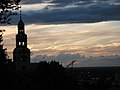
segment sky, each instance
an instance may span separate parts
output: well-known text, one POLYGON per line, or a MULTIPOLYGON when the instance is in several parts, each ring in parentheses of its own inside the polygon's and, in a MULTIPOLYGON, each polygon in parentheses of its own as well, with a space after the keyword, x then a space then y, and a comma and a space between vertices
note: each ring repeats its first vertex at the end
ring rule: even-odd
MULTIPOLYGON (((76 55, 78 52, 80 55, 91 56, 103 56, 120 55, 120 25, 120 0, 22 0, 20 4, 21 6, 22 16, 23 22, 24 20, 26 32, 28 36, 28 47, 30 48, 31 52, 31 57, 35 58, 36 56, 41 55, 53 55, 57 56, 67 54, 71 54, 76 55)), ((4 34, 4 47, 6 47, 9 54, 12 59, 12 52, 15 47, 15 36, 17 32, 17 24, 19 20, 19 15, 16 16, 13 16, 11 23, 11 25, 3 26, 5 25, 0 25, 0 29, 5 29, 6 31, 4 34)))

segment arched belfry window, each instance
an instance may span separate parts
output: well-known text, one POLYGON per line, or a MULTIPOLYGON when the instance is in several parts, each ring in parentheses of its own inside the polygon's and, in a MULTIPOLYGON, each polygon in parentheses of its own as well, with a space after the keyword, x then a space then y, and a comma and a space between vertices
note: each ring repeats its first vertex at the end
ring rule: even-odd
POLYGON ((19 42, 19 45, 21 45, 21 42, 19 42))
POLYGON ((23 47, 25 44, 25 42, 22 42, 23 47))

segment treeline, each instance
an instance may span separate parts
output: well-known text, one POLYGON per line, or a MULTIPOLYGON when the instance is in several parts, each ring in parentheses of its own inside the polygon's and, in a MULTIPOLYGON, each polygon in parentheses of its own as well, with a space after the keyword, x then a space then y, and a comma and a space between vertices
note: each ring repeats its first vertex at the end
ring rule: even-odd
POLYGON ((1 85, 0 86, 5 90, 10 90, 14 89, 19 90, 66 90, 64 89, 69 90, 77 90, 77 82, 75 78, 73 77, 71 73, 66 73, 65 68, 60 65, 59 62, 53 61, 50 62, 43 61, 39 62, 37 67, 34 72, 31 73, 20 71, 19 72, 14 70, 10 69, 12 67, 8 66, 10 68, 7 68, 1 67, 0 72, 0 81, 1 85))

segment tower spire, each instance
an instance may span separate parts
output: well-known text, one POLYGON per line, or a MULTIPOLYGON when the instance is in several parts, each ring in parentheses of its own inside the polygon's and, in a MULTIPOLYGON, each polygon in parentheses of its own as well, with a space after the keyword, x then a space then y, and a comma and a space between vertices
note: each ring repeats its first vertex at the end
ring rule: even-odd
POLYGON ((21 9, 20 12, 20 19, 22 19, 21 9))
POLYGON ((20 11, 20 19, 18 23, 18 32, 20 33, 24 33, 24 23, 22 19, 21 9, 20 11))

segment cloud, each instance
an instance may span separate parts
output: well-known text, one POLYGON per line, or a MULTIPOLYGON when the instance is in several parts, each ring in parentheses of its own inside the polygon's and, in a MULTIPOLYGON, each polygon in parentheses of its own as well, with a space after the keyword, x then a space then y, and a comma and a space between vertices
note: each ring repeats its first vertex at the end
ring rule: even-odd
POLYGON ((44 1, 42 0, 23 0, 19 3, 22 4, 31 4, 42 3, 44 1))
MULTIPOLYGON (((118 1, 110 0, 105 1, 103 0, 98 1, 90 0, 56 0, 25 0, 21 2, 22 4, 21 6, 23 7, 21 8, 23 12, 22 11, 24 22, 25 20, 26 24, 50 24, 67 23, 89 23, 105 21, 114 20, 119 20, 120 18, 120 10, 119 12, 120 7, 119 0, 118 1), (22 3, 27 3, 25 4, 22 3)), ((18 16, 17 16, 13 18, 12 24, 15 24, 18 20, 18 16)))
POLYGON ((35 54, 31 57, 35 57, 37 55, 50 55, 54 56, 55 54, 55 56, 59 55, 70 54, 74 54, 78 53, 82 55, 91 56, 103 56, 116 55, 120 55, 120 43, 114 43, 112 44, 103 46, 105 45, 102 45, 89 47, 79 46, 81 45, 73 46, 75 45, 67 46, 63 46, 65 47, 60 50, 61 49, 52 49, 54 48, 41 50, 36 51, 32 50, 32 52, 35 54), (65 48, 66 47, 68 48, 65 48))
MULTIPOLYGON (((79 53, 83 55, 84 54, 88 56, 112 55, 120 55, 120 39, 119 41, 120 35, 119 36, 120 30, 120 26, 119 28, 120 21, 112 21, 110 22, 91 23, 87 24, 70 24, 44 25, 38 25, 34 24, 30 25, 26 25, 26 31, 28 38, 28 46, 33 53, 35 53, 32 55, 57 55, 62 53, 63 54, 70 54, 79 53)), ((2 26, 1 29, 6 29, 6 31, 4 34, 4 46, 8 48, 8 50, 12 52, 15 47, 15 34, 17 33, 17 29, 16 26, 12 26, 6 27, 8 26, 2 26)))
POLYGON ((78 54, 59 54, 55 56, 40 55, 34 56, 36 57, 32 58, 31 62, 34 63, 34 62, 47 61, 53 61, 51 60, 60 61, 58 62, 62 63, 62 65, 66 67, 68 65, 74 60, 78 60, 74 63, 74 67, 92 67, 101 66, 99 67, 104 66, 119 66, 120 62, 120 56, 106 56, 92 57, 87 57, 81 56, 81 55, 77 53, 78 54))
POLYGON ((23 14, 24 19, 27 23, 28 24, 50 24, 67 23, 90 23, 106 21, 116 20, 120 20, 120 1, 118 0, 84 0, 34 0, 26 0, 22 2, 29 4, 27 5, 34 4, 33 6, 31 5, 27 11, 24 11, 25 10, 26 10, 27 6, 26 4, 22 4, 25 6, 21 9, 23 10, 23 14))

